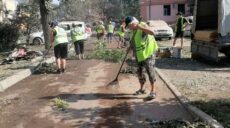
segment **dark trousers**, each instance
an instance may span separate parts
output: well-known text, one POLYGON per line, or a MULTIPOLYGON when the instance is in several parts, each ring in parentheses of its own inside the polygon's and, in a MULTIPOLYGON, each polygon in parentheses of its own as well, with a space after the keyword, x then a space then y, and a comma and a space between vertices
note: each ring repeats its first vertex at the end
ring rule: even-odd
POLYGON ((83 54, 84 54, 84 41, 82 40, 81 40, 74 42, 74 43, 76 55, 83 54))

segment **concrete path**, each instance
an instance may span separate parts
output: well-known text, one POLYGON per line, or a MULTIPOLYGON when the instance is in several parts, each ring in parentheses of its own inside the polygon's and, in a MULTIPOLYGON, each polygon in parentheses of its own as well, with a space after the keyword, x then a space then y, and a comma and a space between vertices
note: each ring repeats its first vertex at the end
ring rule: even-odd
MULTIPOLYGON (((192 118, 188 112, 181 106, 173 95, 160 79, 157 77, 157 98, 154 100, 146 102, 142 101, 144 96, 134 96, 131 94, 138 89, 138 81, 136 77, 131 75, 120 75, 119 86, 115 87, 104 86, 113 79, 120 64, 113 64, 95 60, 82 60, 84 61, 68 60, 68 68, 66 73, 61 75, 52 74, 40 75, 33 75, 18 83, 4 92, 5 93, 0 93, 0 100, 4 101, 4 103, 0 104, 0 127, 3 128, 122 128, 124 127, 139 128, 143 127, 143 123, 146 119, 161 120, 179 119, 192 120, 192 118), (69 106, 67 110, 63 112, 56 109, 53 102, 53 99, 59 97, 68 100, 69 106)), ((146 86, 148 91, 149 84, 147 82, 146 86)))

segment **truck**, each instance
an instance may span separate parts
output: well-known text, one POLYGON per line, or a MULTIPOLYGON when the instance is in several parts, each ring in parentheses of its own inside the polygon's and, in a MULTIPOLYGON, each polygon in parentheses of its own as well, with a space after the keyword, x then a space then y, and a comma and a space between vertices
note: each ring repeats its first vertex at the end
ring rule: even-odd
POLYGON ((192 57, 193 59, 202 58, 210 60, 213 60, 217 62, 220 60, 220 55, 224 54, 228 57, 230 57, 230 0, 195 0, 194 8, 193 21, 192 30, 192 34, 191 51, 192 57), (215 39, 212 41, 200 40, 196 39, 194 35, 195 35, 197 31, 205 31, 207 30, 212 30, 216 31, 217 35, 215 39))

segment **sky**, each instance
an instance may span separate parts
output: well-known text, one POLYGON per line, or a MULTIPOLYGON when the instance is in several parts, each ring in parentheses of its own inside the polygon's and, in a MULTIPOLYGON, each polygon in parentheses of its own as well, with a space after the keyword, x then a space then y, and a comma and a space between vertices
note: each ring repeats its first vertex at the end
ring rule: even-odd
POLYGON ((59 4, 59 1, 57 0, 53 0, 53 3, 58 4, 59 4))

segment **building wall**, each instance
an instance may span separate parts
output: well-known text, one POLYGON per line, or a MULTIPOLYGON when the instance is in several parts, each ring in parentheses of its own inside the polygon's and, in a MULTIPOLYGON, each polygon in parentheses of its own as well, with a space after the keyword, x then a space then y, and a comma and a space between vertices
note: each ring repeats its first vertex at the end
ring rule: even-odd
POLYGON ((148 20, 163 20, 169 23, 175 22, 176 20, 176 14, 178 11, 178 4, 185 4, 185 16, 190 15, 189 13, 189 9, 187 0, 156 0, 152 0, 151 3, 151 15, 149 18, 149 7, 150 5, 149 0, 141 0, 140 6, 141 10, 141 14, 140 14, 143 19, 143 20, 147 21, 148 20), (169 16, 164 16, 164 5, 170 5, 171 7, 171 15, 169 16))
MULTIPOLYGON (((174 5, 174 7, 171 3, 170 7, 171 5, 171 15, 169 16, 164 16, 164 10, 163 5, 152 5, 151 8, 151 15, 150 19, 148 16, 148 19, 155 20, 159 20, 157 19, 162 20, 163 20, 169 23, 177 21, 176 20, 176 15, 178 11, 177 5, 174 5)), ((185 6, 185 10, 188 10, 188 8, 186 4, 185 6)), ((184 14, 187 15, 187 14, 188 13, 184 14)))

